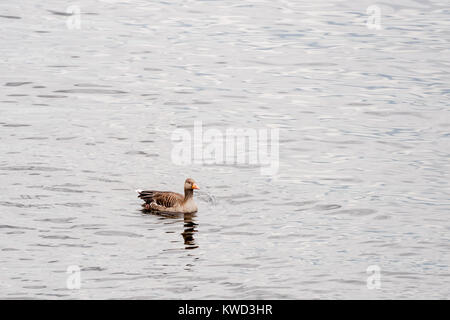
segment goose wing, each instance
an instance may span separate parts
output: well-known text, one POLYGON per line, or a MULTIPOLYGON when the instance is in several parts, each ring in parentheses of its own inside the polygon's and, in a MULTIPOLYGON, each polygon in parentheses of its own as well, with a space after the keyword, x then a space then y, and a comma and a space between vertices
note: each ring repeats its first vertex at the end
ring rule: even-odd
POLYGON ((182 202, 184 198, 181 194, 173 192, 148 190, 144 191, 140 191, 138 197, 148 203, 154 202, 159 205, 168 208, 172 207, 182 202))

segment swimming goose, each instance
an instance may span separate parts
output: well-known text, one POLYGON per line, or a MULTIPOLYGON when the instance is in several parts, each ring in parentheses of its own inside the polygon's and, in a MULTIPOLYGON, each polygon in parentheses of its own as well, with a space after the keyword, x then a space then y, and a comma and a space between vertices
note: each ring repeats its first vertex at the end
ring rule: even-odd
POLYGON ((197 206, 193 198, 193 190, 199 188, 193 179, 189 178, 185 180, 184 189, 184 196, 178 193, 172 192, 149 190, 144 191, 140 190, 137 190, 139 198, 145 201, 145 204, 142 205, 145 210, 164 212, 192 213, 197 211, 197 206))

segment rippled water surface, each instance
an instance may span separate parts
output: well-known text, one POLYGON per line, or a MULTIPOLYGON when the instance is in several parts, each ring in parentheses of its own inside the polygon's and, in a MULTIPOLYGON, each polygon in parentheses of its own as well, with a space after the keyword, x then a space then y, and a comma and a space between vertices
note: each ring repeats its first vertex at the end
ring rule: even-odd
POLYGON ((0 3, 0 213, 0 298, 88 299, 127 298, 227 298, 234 299, 341 298, 450 298, 449 250, 450 246, 449 131, 450 10, 448 1, 292 1, 76 1, 81 10, 81 29, 74 28, 65 9, 72 4, 54 0, 42 2, 24 0, 0 3), (273 176, 262 175, 258 166, 204 165, 178 166, 171 160, 172 134, 176 128, 191 128, 197 119, 207 128, 280 128, 279 171, 273 176), (134 190, 142 187, 182 192, 185 177, 194 177, 202 189, 196 196, 199 213, 187 216, 143 214, 134 190), (367 28, 367 8, 375 4, 381 9, 381 30, 367 28), (68 266, 81 267, 81 289, 67 289, 68 266), (366 286, 369 265, 381 268, 380 289, 366 286))

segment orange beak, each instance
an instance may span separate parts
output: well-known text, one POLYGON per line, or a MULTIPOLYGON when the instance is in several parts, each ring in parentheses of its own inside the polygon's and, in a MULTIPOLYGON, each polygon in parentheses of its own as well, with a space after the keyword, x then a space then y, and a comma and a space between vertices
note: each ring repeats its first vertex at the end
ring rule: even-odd
POLYGON ((193 184, 192 187, 192 189, 201 189, 196 185, 198 184, 193 184))

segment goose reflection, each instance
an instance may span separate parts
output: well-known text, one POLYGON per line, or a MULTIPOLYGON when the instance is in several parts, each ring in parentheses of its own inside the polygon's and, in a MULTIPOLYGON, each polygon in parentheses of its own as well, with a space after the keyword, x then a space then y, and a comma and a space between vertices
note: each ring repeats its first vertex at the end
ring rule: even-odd
POLYGON ((198 225, 195 221, 195 217, 196 217, 195 213, 191 213, 193 214, 185 214, 184 217, 184 231, 181 233, 183 237, 185 246, 185 249, 189 250, 190 249, 195 249, 199 247, 197 246, 195 240, 194 235, 197 231, 197 229, 196 229, 198 225))
POLYGON ((196 213, 183 214, 177 213, 171 213, 149 212, 141 209, 142 214, 148 215, 152 215, 160 217, 160 219, 168 219, 181 220, 183 217, 183 231, 181 234, 183 238, 185 247, 186 250, 190 250, 198 248, 194 236, 197 231, 198 224, 195 221, 196 213))

